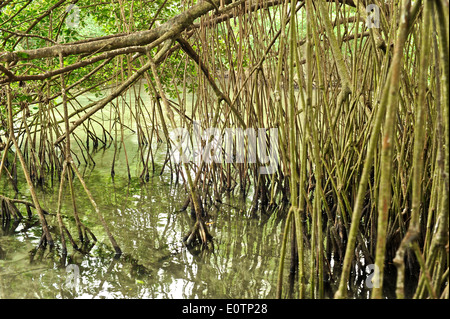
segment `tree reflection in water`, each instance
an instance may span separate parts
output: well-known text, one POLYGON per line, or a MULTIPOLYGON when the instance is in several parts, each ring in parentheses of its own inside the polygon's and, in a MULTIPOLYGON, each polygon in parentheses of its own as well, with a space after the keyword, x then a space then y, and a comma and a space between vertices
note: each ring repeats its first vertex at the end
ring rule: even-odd
MULTIPOLYGON (((87 182, 125 255, 117 257, 107 244, 107 239, 101 227, 96 226, 96 217, 85 198, 77 198, 81 217, 97 236, 98 242, 84 248, 83 252, 70 250, 68 255, 61 258, 57 247, 53 252, 32 249, 38 244, 40 227, 36 220, 26 220, 12 227, 3 228, 0 244, 3 252, 0 268, 0 298, 269 298, 274 297, 282 226, 276 212, 260 216, 246 212, 250 206, 245 199, 230 197, 223 199, 224 203, 214 207, 211 213, 210 230, 214 237, 214 249, 210 251, 198 249, 187 249, 180 240, 193 224, 189 213, 178 211, 185 197, 184 187, 171 184, 169 176, 155 177, 145 184, 135 181, 122 180, 116 176, 114 182, 104 177, 100 168, 88 173, 87 182), (66 269, 67 265, 77 265, 79 269, 79 279, 75 287, 68 287, 66 269), (7 239, 8 243, 2 244, 7 239)), ((41 196, 47 208, 56 207, 56 194, 41 192, 41 196)), ((71 207, 69 194, 62 209, 71 207)), ((57 236, 58 231, 55 227, 51 232, 57 236)), ((69 227, 76 227, 72 220, 69 227)), ((50 225, 54 222, 50 216, 50 225)))

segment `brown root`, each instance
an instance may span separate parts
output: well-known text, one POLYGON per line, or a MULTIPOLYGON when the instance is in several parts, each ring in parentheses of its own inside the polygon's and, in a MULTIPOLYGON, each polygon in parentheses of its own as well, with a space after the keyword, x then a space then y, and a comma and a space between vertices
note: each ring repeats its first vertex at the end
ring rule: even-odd
POLYGON ((213 237, 209 233, 205 222, 201 219, 196 221, 190 232, 183 238, 183 242, 188 248, 192 248, 196 246, 200 245, 204 248, 210 248, 210 243, 212 246, 212 241, 213 237))

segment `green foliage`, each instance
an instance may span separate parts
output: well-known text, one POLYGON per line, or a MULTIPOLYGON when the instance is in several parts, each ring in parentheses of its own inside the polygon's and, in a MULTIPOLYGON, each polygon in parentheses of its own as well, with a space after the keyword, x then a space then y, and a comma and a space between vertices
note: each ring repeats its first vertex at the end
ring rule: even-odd
MULTIPOLYGON (((59 43, 67 43, 126 32, 132 32, 148 30, 153 19, 165 0, 151 1, 140 1, 124 2, 122 8, 117 0, 107 4, 103 3, 94 4, 87 0, 81 0, 74 3, 78 8, 78 23, 67 23, 69 16, 75 14, 75 9, 68 4, 54 9, 51 13, 47 15, 47 10, 55 5, 59 0, 37 0, 30 3, 18 0, 11 2, 2 8, 0 15, 0 51, 17 51, 18 56, 22 59, 26 59, 28 55, 20 50, 31 50, 51 45, 50 40, 59 43), (16 34, 26 34, 34 36, 21 38, 16 34), (38 17, 42 17, 36 25, 35 21, 38 17), (6 30, 14 30, 15 34, 9 32, 6 30)), ((110 78, 118 71, 125 77, 129 76, 128 72, 140 66, 135 62, 130 69, 126 58, 122 64, 107 65, 99 72, 90 77, 81 84, 80 88, 85 88, 110 78)), ((59 67, 59 59, 53 59, 49 64, 49 60, 39 60, 33 61, 33 67, 20 68, 21 62, 15 71, 16 73, 25 72, 29 75, 39 74, 46 70, 59 67)), ((164 8, 160 11, 157 19, 159 23, 163 23, 180 12, 181 8, 178 1, 169 0, 165 3, 164 8)), ((75 70, 66 77, 67 86, 75 83, 103 62, 101 61, 75 70)), ((79 57, 69 56, 64 59, 65 67, 79 61, 79 57)), ((179 64, 179 58, 172 58, 171 63, 175 65, 179 64)), ((170 74, 164 74, 163 79, 170 80, 170 74)))

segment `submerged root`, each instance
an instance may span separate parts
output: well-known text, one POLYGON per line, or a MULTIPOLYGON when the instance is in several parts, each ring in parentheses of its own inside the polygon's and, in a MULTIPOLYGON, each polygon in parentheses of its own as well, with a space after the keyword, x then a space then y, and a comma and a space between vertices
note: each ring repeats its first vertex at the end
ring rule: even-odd
POLYGON ((191 195, 189 203, 191 204, 191 217, 196 221, 190 232, 183 238, 183 242, 188 248, 192 248, 196 246, 201 245, 203 249, 206 248, 208 249, 213 237, 209 234, 205 219, 207 219, 207 213, 204 211, 202 203, 199 198, 191 195))
POLYGON ((88 253, 97 242, 97 238, 87 226, 80 222, 80 224, 82 235, 79 240, 78 245, 65 225, 62 225, 63 232, 61 234, 62 248, 62 253, 67 255, 67 250, 65 244, 65 237, 66 235, 74 250, 83 253, 88 253), (63 239, 62 237, 64 237, 64 241, 63 239))
MULTIPOLYGON (((28 219, 32 219, 32 213, 31 208, 35 208, 34 203, 23 200, 9 198, 2 195, 0 195, 0 219, 2 220, 2 224, 8 224, 12 219, 18 225, 23 220, 23 216, 16 204, 25 205, 28 219)), ((74 250, 84 253, 90 251, 97 241, 96 237, 89 228, 80 222, 81 229, 83 234, 80 245, 76 243, 66 226, 62 224, 63 231, 62 236, 67 237, 74 250)), ((45 232, 43 231, 41 238, 36 248, 46 250, 48 242, 45 232)), ((64 241, 61 237, 62 245, 62 255, 67 254, 67 249, 64 241)), ((56 215, 43 210, 43 211, 44 215, 56 215)), ((53 244, 49 246, 52 248, 53 244)))
POLYGON ((210 248, 210 243, 212 246, 212 241, 213 237, 208 233, 207 227, 204 221, 202 220, 197 220, 189 233, 183 238, 183 242, 188 248, 192 248, 201 244, 202 248, 210 248))

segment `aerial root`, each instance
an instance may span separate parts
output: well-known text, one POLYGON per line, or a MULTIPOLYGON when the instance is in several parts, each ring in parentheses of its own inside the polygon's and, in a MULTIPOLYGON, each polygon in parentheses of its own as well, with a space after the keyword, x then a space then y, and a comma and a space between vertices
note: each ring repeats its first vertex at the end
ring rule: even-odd
POLYGON ((15 221, 19 221, 22 220, 23 216, 22 215, 14 203, 12 199, 0 195, 0 204, 1 218, 6 221, 11 220, 11 216, 15 221))

